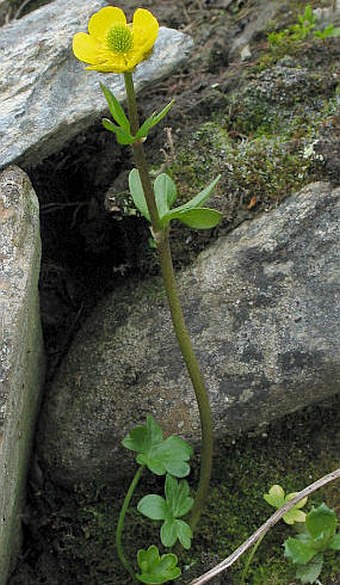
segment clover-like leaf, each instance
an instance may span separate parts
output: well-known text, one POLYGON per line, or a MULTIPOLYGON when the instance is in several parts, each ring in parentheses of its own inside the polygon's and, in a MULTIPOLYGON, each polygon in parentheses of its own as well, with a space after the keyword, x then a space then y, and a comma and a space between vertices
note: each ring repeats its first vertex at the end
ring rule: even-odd
MULTIPOLYGON (((298 492, 293 492, 286 495, 283 489, 280 485, 274 484, 270 489, 268 493, 263 495, 266 502, 274 508, 279 509, 285 504, 290 501, 296 496, 298 492)), ((306 518, 306 514, 300 510, 307 502, 308 498, 305 497, 283 516, 283 519, 287 524, 292 525, 296 522, 305 522, 306 518)))
POLYGON ((176 579, 180 576, 181 572, 180 568, 177 565, 178 560, 176 555, 172 553, 168 553, 161 556, 158 549, 155 545, 151 545, 147 550, 142 549, 138 551, 137 558, 138 565, 141 571, 141 574, 136 574, 136 578, 143 583, 150 585, 156 585, 165 583, 172 580, 176 579))
POLYGON ((190 473, 190 466, 188 462, 192 454, 192 447, 185 441, 181 438, 174 435, 164 439, 161 427, 155 422, 151 416, 148 415, 146 425, 138 426, 129 433, 122 443, 125 447, 137 453, 136 461, 141 465, 146 465, 151 471, 157 475, 163 475, 168 472, 177 477, 184 477, 190 473))
POLYGON ((319 554, 312 559, 308 564, 302 565, 298 567, 296 573, 296 577, 304 584, 312 584, 316 582, 321 572, 323 564, 323 555, 319 554))
POLYGON ((325 544, 334 536, 337 525, 337 518, 335 512, 328 507, 324 502, 318 508, 314 508, 307 514, 306 521, 306 526, 309 533, 314 540, 322 540, 325 544))
POLYGON ((192 507, 194 500, 189 494, 190 490, 188 482, 185 480, 178 481, 173 475, 167 474, 165 484, 165 498, 155 494, 151 494, 143 497, 140 501, 137 507, 139 512, 153 520, 164 520, 160 533, 162 544, 167 547, 172 547, 178 539, 184 548, 189 549, 191 545, 192 533, 190 526, 184 521, 178 519, 188 513, 192 507))
POLYGON ((140 212, 146 219, 150 221, 150 218, 148 209, 144 194, 144 192, 138 169, 133 169, 129 174, 129 187, 131 195, 135 205, 140 212))

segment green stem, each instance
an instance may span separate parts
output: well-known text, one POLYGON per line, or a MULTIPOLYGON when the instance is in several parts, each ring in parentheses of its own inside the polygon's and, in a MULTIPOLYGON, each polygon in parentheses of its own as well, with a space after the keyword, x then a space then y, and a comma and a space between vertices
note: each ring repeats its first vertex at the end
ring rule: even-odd
MULTIPOLYGON (((158 248, 163 281, 167 296, 174 328, 182 355, 194 388, 200 416, 202 436, 201 460, 199 484, 191 513, 190 524, 193 531, 196 527, 207 499, 212 467, 213 447, 213 428, 211 411, 207 392, 204 381, 186 326, 177 290, 169 242, 169 229, 162 228, 157 208, 152 184, 142 142, 137 140, 132 146, 137 167, 140 175, 144 193, 149 212, 153 234, 158 248)), ((124 74, 131 130, 134 135, 137 131, 139 125, 135 92, 131 73, 124 74)))
POLYGON ((265 533, 261 535, 261 536, 257 541, 253 547, 249 555, 241 575, 240 585, 245 585, 247 576, 249 571, 249 568, 252 562, 257 550, 265 536, 266 533, 265 533))
POLYGON ((129 573, 135 581, 135 574, 129 562, 125 556, 123 549, 122 540, 122 535, 124 527, 126 514, 132 498, 134 492, 136 488, 142 474, 144 466, 140 466, 137 471, 130 485, 125 497, 120 513, 117 526, 116 533, 116 547, 119 559, 124 567, 129 573))

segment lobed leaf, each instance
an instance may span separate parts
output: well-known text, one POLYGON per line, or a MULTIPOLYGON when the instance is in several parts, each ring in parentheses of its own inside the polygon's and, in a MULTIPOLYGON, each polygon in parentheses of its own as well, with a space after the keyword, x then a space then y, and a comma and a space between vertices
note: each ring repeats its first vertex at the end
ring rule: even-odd
POLYGON ((306 526, 308 531, 313 539, 330 539, 335 533, 337 525, 337 518, 335 512, 328 507, 324 502, 318 508, 314 508, 307 514, 306 521, 306 526))
POLYGON ((150 585, 158 585, 177 578, 181 575, 181 571, 177 565, 178 560, 176 555, 172 553, 168 553, 160 556, 158 549, 155 545, 151 545, 147 550, 142 549, 138 551, 137 558, 138 565, 141 570, 141 574, 136 574, 136 578, 143 583, 150 585))
POLYGON ((285 550, 284 553, 286 558, 290 559, 293 563, 298 564, 304 565, 308 563, 318 552, 313 548, 311 541, 305 542, 299 539, 290 537, 285 541, 284 546, 285 550))
POLYGON ((130 432, 128 436, 122 442, 123 446, 137 453, 136 461, 141 465, 146 465, 151 471, 157 475, 163 475, 167 472, 177 477, 184 477, 190 473, 190 466, 188 462, 192 454, 192 447, 181 438, 176 436, 171 436, 163 440, 163 434, 160 426, 155 422, 151 416, 148 416, 146 425, 138 426, 130 432))

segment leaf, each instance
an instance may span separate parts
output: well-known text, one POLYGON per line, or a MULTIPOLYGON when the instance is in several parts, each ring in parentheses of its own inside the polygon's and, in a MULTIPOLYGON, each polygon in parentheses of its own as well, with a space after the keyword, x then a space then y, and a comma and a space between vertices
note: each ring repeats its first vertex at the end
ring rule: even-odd
POLYGON ((162 172, 156 179, 154 183, 154 189, 157 207, 161 219, 164 214, 168 212, 176 200, 177 196, 177 191, 176 186, 173 180, 166 174, 162 172))
POLYGON ((144 194, 143 188, 140 177, 138 169, 133 169, 129 174, 129 187, 131 195, 135 205, 140 212, 146 219, 150 221, 150 218, 148 209, 144 194))
POLYGON ((174 518, 179 518, 185 515, 189 512, 193 505, 194 501, 192 497, 190 497, 190 488, 188 482, 185 480, 177 481, 176 478, 168 474, 166 477, 165 488, 166 502, 167 500, 168 508, 174 518))
POLYGON ((340 550, 340 532, 338 532, 338 533, 334 535, 329 544, 329 548, 332 550, 340 550))
POLYGON ((152 416, 147 416, 146 425, 139 425, 132 429, 127 437, 122 442, 123 446, 138 453, 147 453, 152 446, 159 443, 163 440, 163 433, 161 428, 154 420, 152 416))
POLYGON ((176 522, 178 538, 183 547, 187 550, 189 550, 191 546, 191 541, 193 536, 192 531, 190 527, 185 521, 181 520, 176 520, 176 522))
POLYGON ((147 517, 153 520, 162 520, 166 519, 169 513, 167 503, 163 497, 154 494, 150 494, 143 497, 140 501, 137 506, 137 510, 142 514, 147 517))
POLYGON ((190 527, 185 521, 178 519, 173 518, 169 518, 163 523, 160 531, 161 541, 164 546, 169 548, 174 546, 178 539, 185 550, 190 550, 192 537, 193 536, 192 531, 190 527))
POLYGON ((188 463, 192 454, 192 447, 182 439, 176 436, 170 436, 161 443, 153 448, 149 456, 149 468, 157 474, 162 475, 167 472, 176 477, 182 478, 188 475, 190 471, 190 466, 188 463))
POLYGON ((264 494, 263 497, 268 504, 277 509, 281 508, 284 504, 285 502, 285 494, 283 489, 280 485, 276 484, 272 486, 271 487, 268 493, 269 494, 264 494))
MULTIPOLYGON (((292 500, 296 496, 298 492, 293 492, 286 495, 283 489, 280 485, 276 484, 270 488, 268 494, 262 495, 267 503, 277 509, 279 509, 286 503, 292 500)), ((287 524, 292 525, 296 522, 305 522, 306 517, 305 513, 299 510, 301 508, 307 503, 308 497, 304 498, 294 506, 292 510, 288 511, 283 517, 283 519, 287 524)))
POLYGON ((210 184, 197 195, 192 199, 183 205, 176 209, 194 209, 202 207, 203 203, 205 203, 211 196, 215 188, 221 177, 219 174, 210 184))
POLYGON ((137 453, 136 461, 141 465, 146 465, 151 471, 157 475, 163 475, 167 472, 177 477, 184 477, 190 473, 190 467, 189 462, 192 452, 192 447, 185 441, 179 437, 173 435, 163 440, 163 434, 159 425, 157 425, 151 416, 148 416, 146 425, 137 427, 131 431, 127 438, 124 439, 122 443, 125 447, 137 453))
POLYGON ((178 538, 178 534, 176 520, 175 518, 167 518, 162 525, 160 531, 160 536, 163 546, 170 548, 174 546, 178 538))
POLYGON ((290 537, 285 541, 284 545, 285 551, 284 553, 286 558, 290 559, 293 563, 300 564, 306 564, 318 553, 312 546, 311 542, 304 542, 295 538, 290 537))
POLYGON ((130 133, 130 124, 128 119, 120 103, 112 93, 109 88, 102 83, 100 83, 100 86, 108 104, 109 109, 111 114, 113 118, 116 122, 127 134, 131 136, 130 133))
POLYGON ((178 560, 176 555, 172 553, 168 553, 160 556, 158 549, 155 545, 151 545, 147 550, 142 549, 138 551, 137 558, 138 565, 141 570, 141 574, 136 574, 136 578, 142 582, 151 585, 156 585, 164 583, 170 580, 174 580, 180 576, 181 571, 177 565, 178 560))
POLYGON ((177 219, 189 227, 196 229, 210 229, 216 226, 221 219, 222 215, 219 211, 207 208, 202 208, 187 210, 182 210, 178 211, 177 208, 163 216, 163 219, 166 218, 168 222, 171 219, 177 219))
POLYGON ((102 123, 105 128, 110 131, 116 135, 117 141, 119 144, 126 145, 131 144, 134 140, 134 138, 122 128, 119 126, 117 126, 107 118, 103 118, 102 123))
POLYGON ((150 129, 159 123, 163 119, 174 104, 174 99, 169 104, 162 109, 158 114, 156 112, 152 113, 150 117, 145 120, 140 128, 137 133, 135 137, 137 139, 143 138, 147 136, 150 129))
POLYGON ((310 584, 315 583, 319 576, 321 572, 323 564, 323 555, 319 554, 312 559, 308 564, 299 566, 296 572, 296 576, 303 584, 310 583, 310 584))
POLYGON ((313 539, 318 539, 323 538, 327 539, 331 538, 334 534, 336 530, 337 522, 337 518, 335 512, 329 508, 326 504, 322 503, 318 508, 314 508, 307 514, 306 521, 306 526, 308 531, 313 539))

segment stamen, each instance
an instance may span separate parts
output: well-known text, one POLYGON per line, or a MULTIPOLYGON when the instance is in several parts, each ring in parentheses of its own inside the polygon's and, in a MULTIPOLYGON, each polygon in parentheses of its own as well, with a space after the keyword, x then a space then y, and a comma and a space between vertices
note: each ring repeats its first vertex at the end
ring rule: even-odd
POLYGON ((110 30, 107 35, 107 43, 110 50, 116 53, 123 54, 127 53, 132 48, 133 40, 132 33, 128 27, 123 25, 114 25, 110 30))

